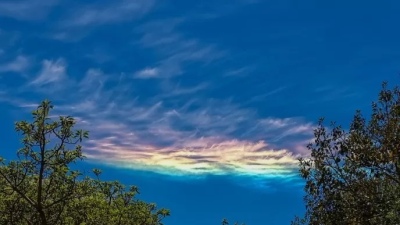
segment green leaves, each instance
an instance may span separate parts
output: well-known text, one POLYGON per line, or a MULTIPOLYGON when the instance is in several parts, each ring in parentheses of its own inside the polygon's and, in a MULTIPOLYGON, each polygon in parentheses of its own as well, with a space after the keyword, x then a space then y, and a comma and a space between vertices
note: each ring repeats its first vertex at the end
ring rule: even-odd
POLYGON ((99 169, 93 169, 93 172, 98 179, 99 175, 103 172, 99 169))
POLYGON ((33 122, 22 121, 15 123, 15 130, 22 135, 22 148, 17 151, 18 160, 10 161, 7 165, 1 157, 0 172, 0 224, 33 224, 50 225, 64 224, 109 225, 114 224, 125 225, 160 225, 162 219, 169 215, 169 209, 158 209, 155 205, 136 200, 135 197, 138 192, 138 188, 134 186, 128 188, 117 181, 100 181, 101 170, 93 170, 96 180, 86 176, 79 170, 71 170, 69 165, 83 159, 82 147, 80 143, 89 137, 88 131, 73 129, 76 124, 75 119, 69 116, 60 116, 57 120, 53 120, 49 113, 53 107, 50 101, 45 100, 32 112, 33 122))
POLYGON ((399 165, 400 159, 400 116, 399 112, 400 102, 400 92, 398 87, 388 91, 386 82, 384 83, 377 102, 372 104, 372 115, 368 122, 359 111, 356 112, 348 132, 333 124, 330 128, 324 127, 321 119, 314 133, 315 139, 308 147, 311 153, 311 157, 307 159, 300 159, 299 163, 301 176, 305 179, 306 183, 305 187, 306 195, 304 199, 306 204, 306 213, 303 219, 296 218, 291 224, 400 224, 400 196, 400 169, 399 165))

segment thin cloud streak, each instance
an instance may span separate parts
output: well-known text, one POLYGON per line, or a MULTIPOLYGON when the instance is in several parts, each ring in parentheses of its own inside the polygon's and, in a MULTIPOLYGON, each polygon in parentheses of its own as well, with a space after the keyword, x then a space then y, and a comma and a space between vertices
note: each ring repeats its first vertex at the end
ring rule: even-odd
POLYGON ((9 17, 19 20, 41 20, 45 18, 52 8, 60 2, 57 0, 23 0, 19 1, 13 0, 8 0, 0 2, 0 16, 9 17))
POLYGON ((134 77, 140 79, 145 79, 154 78, 158 77, 159 73, 159 69, 155 68, 146 68, 142 70, 141 70, 136 73, 134 77))
POLYGON ((8 72, 23 73, 30 65, 31 64, 29 59, 26 57, 22 55, 18 55, 15 60, 0 65, 0 73, 8 72))
POLYGON ((90 5, 79 7, 79 9, 74 9, 70 16, 65 20, 63 25, 66 27, 81 27, 101 25, 114 23, 123 21, 127 21, 144 15, 152 8, 155 2, 152 0, 138 0, 134 1, 126 0, 121 0, 117 1, 111 1, 107 4, 95 5, 90 5))
POLYGON ((56 61, 50 60, 44 60, 42 63, 42 68, 39 74, 30 84, 33 85, 42 86, 47 84, 54 83, 58 82, 66 78, 66 64, 64 60, 65 59, 57 59, 56 61))
POLYGON ((149 22, 139 27, 135 31, 140 37, 139 41, 133 43, 147 49, 152 49, 161 59, 156 65, 158 74, 164 78, 182 75, 185 72, 183 68, 186 63, 193 62, 209 63, 221 58, 227 54, 227 53, 219 49, 215 46, 211 44, 206 44, 197 39, 185 37, 185 35, 179 31, 179 26, 186 21, 182 18, 176 18, 172 19, 168 19, 149 22))
MULTIPOLYGON (((155 0, 137 0, 133 1, 129 0, 116 0, 114 1, 109 1, 97 2, 89 4, 82 1, 78 3, 74 2, 69 2, 69 4, 64 4, 64 6, 67 10, 60 17, 52 26, 52 31, 46 34, 45 37, 59 41, 66 42, 78 42, 90 35, 91 31, 95 30, 103 26, 122 23, 130 23, 142 18, 152 11, 155 5, 155 0)), ((110 60, 110 55, 103 55, 99 56, 86 53, 89 58, 97 58, 101 61, 106 60, 110 60)))

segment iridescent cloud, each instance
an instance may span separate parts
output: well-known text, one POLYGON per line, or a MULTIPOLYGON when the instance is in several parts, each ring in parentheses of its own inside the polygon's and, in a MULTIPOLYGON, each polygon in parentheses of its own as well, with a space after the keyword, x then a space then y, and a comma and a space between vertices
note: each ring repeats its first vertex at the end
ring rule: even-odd
MULTIPOLYGON (((260 117, 255 110, 243 108, 229 101, 213 99, 199 99, 192 97, 174 107, 169 103, 179 97, 186 99, 191 93, 178 88, 160 92, 145 102, 141 102, 135 97, 135 90, 132 86, 137 79, 127 76, 114 76, 104 73, 98 69, 89 69, 83 78, 62 83, 63 88, 47 88, 50 82, 39 79, 44 75, 40 73, 31 79, 39 82, 41 86, 40 92, 29 91, 46 94, 46 90, 57 96, 63 96, 62 101, 55 99, 56 114, 69 114, 77 118, 79 126, 90 131, 91 139, 84 144, 85 153, 92 162, 99 162, 113 166, 148 171, 176 176, 189 175, 230 175, 288 179, 297 175, 297 157, 305 155, 304 146, 311 137, 313 125, 304 121, 300 118, 292 118, 260 117), (64 94, 71 87, 77 88, 75 92, 64 94)), ((67 75, 67 63, 62 63, 62 69, 49 69, 45 76, 57 75, 61 71, 65 81, 67 75)), ((18 106, 23 107, 34 105, 24 100, 18 106)), ((54 79, 51 85, 55 87, 62 80, 54 79)), ((202 90, 196 87, 184 87, 188 90, 202 90)), ((27 81, 27 87, 31 87, 31 81, 27 81)), ((47 64, 42 64, 45 70, 47 64)), ((201 88, 208 87, 204 84, 201 88)), ((16 105, 19 101, 13 101, 16 105)))
POLYGON ((152 145, 138 144, 134 134, 129 134, 124 135, 107 137, 99 139, 91 140, 86 148, 86 154, 91 159, 115 166, 140 170, 148 170, 163 174, 174 175, 242 175, 268 177, 293 177, 298 162, 295 154, 285 149, 275 150, 270 147, 263 141, 255 142, 235 140, 222 140, 218 138, 202 138, 190 140, 176 145, 164 147, 159 147, 152 145))

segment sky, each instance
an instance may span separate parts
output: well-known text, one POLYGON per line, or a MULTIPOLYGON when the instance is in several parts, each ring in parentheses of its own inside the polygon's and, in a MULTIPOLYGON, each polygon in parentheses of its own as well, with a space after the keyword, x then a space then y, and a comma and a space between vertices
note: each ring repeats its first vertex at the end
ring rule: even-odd
POLYGON ((103 178, 139 186, 141 194, 137 198, 171 209, 171 217, 165 219, 165 225, 204 225, 219 224, 223 218, 252 225, 278 225, 289 224, 293 217, 304 213, 303 198, 303 182, 299 177, 297 169, 297 157, 308 157, 306 146, 312 139, 316 123, 321 116, 347 127, 357 109, 368 115, 371 103, 375 100, 383 80, 394 86, 399 82, 400 62, 400 5, 400 1, 344 0, 328 1, 306 0, 216 0, 212 1, 128 0, 75 1, 59 0, 0 0, 0 124, 0 154, 8 159, 14 157, 20 138, 14 131, 14 121, 30 119, 30 112, 44 99, 50 99, 55 106, 53 115, 71 115, 77 119, 79 127, 90 131, 90 139, 83 144, 87 160, 79 165, 84 170, 95 167, 104 170, 103 178))

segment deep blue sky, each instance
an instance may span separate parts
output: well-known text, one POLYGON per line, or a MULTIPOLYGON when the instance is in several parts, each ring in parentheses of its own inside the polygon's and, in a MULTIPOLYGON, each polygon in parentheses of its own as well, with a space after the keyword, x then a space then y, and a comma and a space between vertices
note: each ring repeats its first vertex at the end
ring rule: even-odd
POLYGON ((166 225, 204 225, 219 224, 223 218, 245 222, 249 225, 272 225, 289 224, 294 215, 304 213, 302 183, 296 172, 296 157, 308 155, 305 146, 312 138, 312 130, 318 118, 323 116, 329 121, 335 120, 346 128, 356 109, 361 109, 368 115, 371 101, 375 100, 382 81, 398 84, 400 68, 400 1, 341 0, 331 1, 270 0, 192 1, 124 0, 102 1, 32 0, 0 0, 0 109, 2 113, 0 136, 1 155, 11 158, 18 147, 18 137, 13 131, 14 120, 29 119, 29 113, 42 99, 49 98, 55 105, 55 114, 71 115, 79 119, 79 125, 90 131, 91 139, 84 145, 88 161, 80 165, 83 169, 102 167, 105 179, 118 179, 125 183, 138 185, 141 189, 140 198, 170 209, 173 215, 164 221, 166 225))

